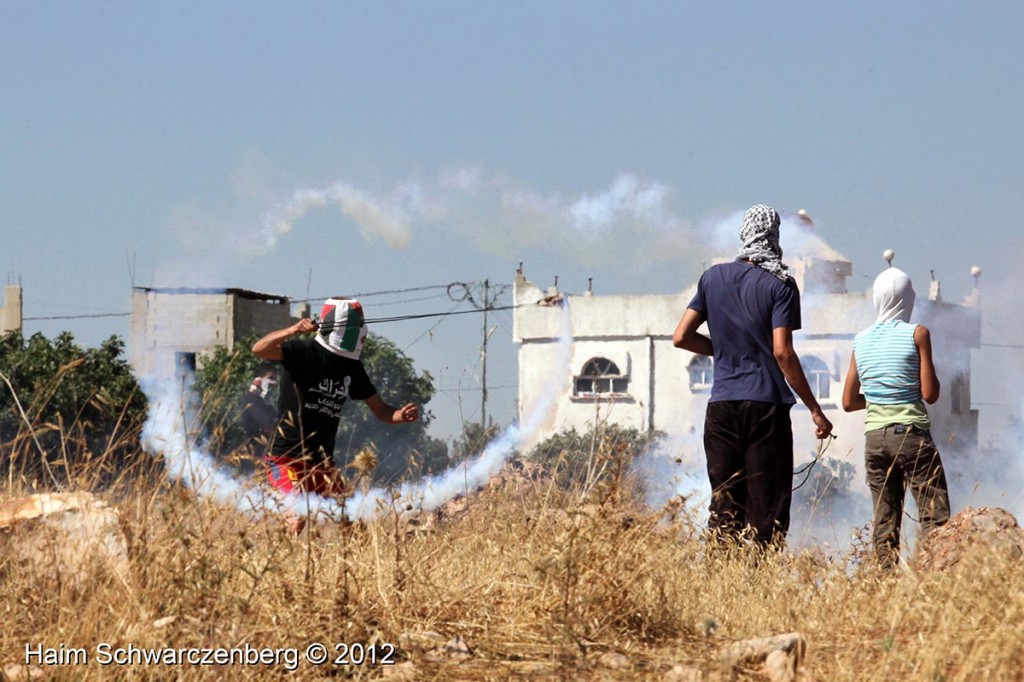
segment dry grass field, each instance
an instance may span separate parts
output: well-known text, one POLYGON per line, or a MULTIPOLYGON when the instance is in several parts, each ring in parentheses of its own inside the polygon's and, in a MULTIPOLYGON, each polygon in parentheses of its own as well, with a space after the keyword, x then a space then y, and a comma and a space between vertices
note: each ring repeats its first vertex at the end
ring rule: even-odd
MULTIPOLYGON (((25 674, 26 647, 39 653, 33 660, 46 679, 314 679, 323 678, 432 680, 545 679, 580 680, 768 680, 759 665, 725 671, 717 662, 722 649, 739 640, 799 631, 808 644, 798 680, 1018 680, 1024 678, 1024 566, 980 551, 946 572, 883 574, 860 564, 856 555, 829 556, 793 550, 762 556, 743 549, 708 546, 689 517, 671 509, 655 512, 640 507, 630 481, 611 476, 585 489, 560 486, 549 476, 509 469, 497 482, 434 513, 413 517, 390 511, 376 521, 346 525, 319 523, 299 536, 287 534, 279 517, 252 518, 197 498, 192 492, 160 478, 126 475, 96 494, 118 512, 127 555, 127 571, 121 577, 98 561, 83 580, 54 561, 62 547, 28 549, 32 535, 43 532, 38 522, 25 522, 0 532, 0 660, 10 675, 25 674), (175 663, 118 665, 118 658, 146 649, 224 649, 278 650, 270 663, 175 663), (84 651, 62 665, 38 665, 42 655, 72 657, 76 647, 84 651), (329 657, 322 665, 310 660, 323 653, 329 657)), ((32 493, 12 475, 0 490, 0 505, 32 493)), ((88 489, 91 481, 81 477, 71 489, 88 489)))

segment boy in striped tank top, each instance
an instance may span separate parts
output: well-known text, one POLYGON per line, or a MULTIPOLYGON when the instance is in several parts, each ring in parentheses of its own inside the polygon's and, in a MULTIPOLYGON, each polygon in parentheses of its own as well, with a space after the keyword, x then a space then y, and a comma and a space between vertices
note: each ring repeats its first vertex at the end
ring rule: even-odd
POLYGON ((899 269, 890 267, 875 279, 873 297, 878 316, 874 325, 856 335, 843 395, 843 407, 847 412, 866 409, 865 432, 866 477, 873 499, 873 538, 876 557, 882 566, 892 568, 899 562, 900 533, 906 487, 910 487, 919 511, 922 537, 947 522, 950 511, 948 489, 939 453, 930 435, 930 422, 925 403, 934 404, 939 397, 940 387, 933 362, 930 333, 926 327, 909 322, 916 296, 909 277, 899 269))

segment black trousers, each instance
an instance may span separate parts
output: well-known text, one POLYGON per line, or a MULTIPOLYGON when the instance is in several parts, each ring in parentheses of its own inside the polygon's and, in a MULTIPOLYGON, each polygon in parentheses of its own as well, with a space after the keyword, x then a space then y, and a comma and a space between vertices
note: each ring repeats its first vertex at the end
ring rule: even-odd
POLYGON ((754 540, 762 544, 782 544, 789 529, 793 466, 793 440, 790 413, 791 405, 756 401, 721 401, 708 403, 704 433, 704 443, 712 495, 710 510, 709 529, 722 535, 738 537, 749 532, 754 540))

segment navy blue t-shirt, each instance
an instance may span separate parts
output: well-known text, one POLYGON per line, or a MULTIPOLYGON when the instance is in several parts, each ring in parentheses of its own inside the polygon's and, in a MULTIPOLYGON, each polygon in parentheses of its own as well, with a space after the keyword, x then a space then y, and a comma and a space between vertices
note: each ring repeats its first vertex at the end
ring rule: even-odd
POLYGON ((709 401, 748 400, 792 404, 796 401, 775 359, 773 351, 773 329, 784 326, 796 331, 801 328, 799 290, 791 277, 785 282, 760 267, 740 260, 711 266, 700 278, 696 295, 687 307, 696 311, 707 322, 714 350, 713 385, 709 401))

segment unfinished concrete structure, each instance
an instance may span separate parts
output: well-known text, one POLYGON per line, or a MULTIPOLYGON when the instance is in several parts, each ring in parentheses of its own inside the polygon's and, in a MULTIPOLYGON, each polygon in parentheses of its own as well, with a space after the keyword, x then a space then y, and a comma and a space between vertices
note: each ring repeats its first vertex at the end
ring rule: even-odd
POLYGON ((0 310, 0 336, 12 331, 21 329, 23 320, 22 289, 20 285, 7 285, 4 290, 3 306, 0 310))
POLYGON ((130 363, 139 376, 167 376, 182 368, 194 369, 201 356, 219 346, 230 347, 239 339, 251 333, 261 334, 293 324, 288 297, 234 288, 162 288, 136 287, 132 293, 130 363))
MULTIPOLYGON (((585 432, 601 421, 668 435, 675 440, 689 440, 685 448, 700 454, 704 415, 712 381, 713 359, 674 348, 672 332, 696 291, 696 282, 677 295, 595 296, 588 293, 570 297, 574 343, 571 364, 574 374, 557 400, 553 417, 538 439, 569 427, 585 432)), ((852 263, 808 230, 800 234, 783 234, 786 260, 802 294, 803 329, 794 334, 794 343, 811 387, 840 438, 828 452, 863 469, 863 412, 845 414, 840 402, 855 333, 874 324, 875 315, 870 289, 849 293, 846 280, 853 274, 852 263)), ((937 281, 931 282, 927 298, 921 282, 913 320, 931 328, 936 363, 942 385, 941 401, 929 407, 935 437, 945 455, 977 448, 978 412, 971 409, 970 383, 971 349, 980 347, 979 288, 960 305, 943 302, 937 281)), ((515 310, 513 338, 518 345, 520 418, 536 403, 551 366, 558 335, 559 313, 555 305, 528 305, 564 295, 555 288, 543 290, 518 273, 514 285, 515 310)), ((812 458, 817 444, 807 409, 798 402, 792 413, 797 463, 812 458)))

